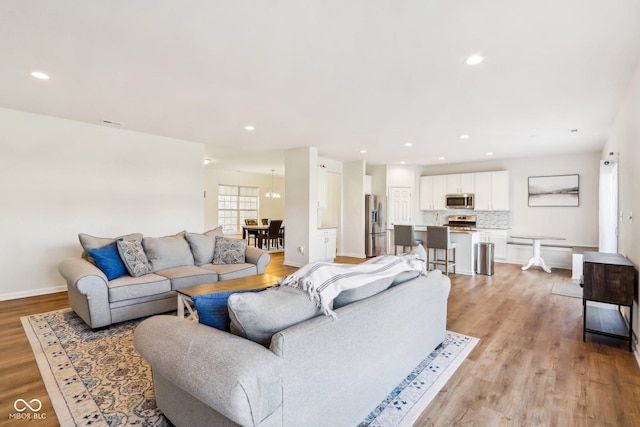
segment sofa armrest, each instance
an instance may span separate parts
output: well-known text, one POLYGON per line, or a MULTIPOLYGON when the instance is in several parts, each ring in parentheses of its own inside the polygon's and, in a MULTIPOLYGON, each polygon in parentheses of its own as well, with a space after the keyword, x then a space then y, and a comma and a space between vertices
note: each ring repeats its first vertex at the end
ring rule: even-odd
POLYGON ((265 272, 266 266, 270 263, 271 257, 267 252, 255 247, 251 246, 247 246, 246 249, 245 258, 247 263, 251 263, 256 265, 257 269, 257 274, 261 274, 265 272))
POLYGON ((257 425, 271 414, 281 409, 282 403, 282 360, 265 347, 245 339, 205 325, 171 316, 153 316, 143 321, 136 329, 134 335, 134 347, 150 364, 155 374, 161 375, 174 385, 187 392, 219 413, 241 425, 257 425))
POLYGON ((108 280, 104 273, 97 267, 84 259, 70 259, 62 262, 59 266, 58 270, 67 283, 68 292, 70 305, 77 314, 92 328, 98 328, 112 324, 109 304, 108 285, 108 280))

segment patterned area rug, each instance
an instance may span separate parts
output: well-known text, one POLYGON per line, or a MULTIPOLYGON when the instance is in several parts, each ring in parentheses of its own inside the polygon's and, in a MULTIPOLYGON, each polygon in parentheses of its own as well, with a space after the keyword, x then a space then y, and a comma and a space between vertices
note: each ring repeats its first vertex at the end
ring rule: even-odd
POLYGON ((583 298, 583 288, 580 286, 579 281, 570 280, 572 281, 555 281, 552 287, 551 294, 558 295, 567 296, 577 298, 583 298))
MULTIPOLYGON (((172 426, 156 407, 150 367, 133 348, 133 331, 141 320, 120 323, 95 333, 78 317, 70 309, 22 317, 21 319, 35 355, 42 376, 61 426, 121 426, 132 425, 155 426, 172 426)), ((476 344, 478 339, 447 331, 445 342, 423 361, 360 425, 365 426, 400 426, 411 425, 464 360, 476 344)))

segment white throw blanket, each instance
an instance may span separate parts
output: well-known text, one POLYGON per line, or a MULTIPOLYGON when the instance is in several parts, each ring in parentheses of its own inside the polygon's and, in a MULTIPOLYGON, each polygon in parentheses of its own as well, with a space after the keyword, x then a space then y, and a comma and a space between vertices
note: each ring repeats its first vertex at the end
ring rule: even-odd
POLYGON ((380 256, 360 264, 341 264, 322 262, 311 263, 301 268, 293 274, 286 277, 280 282, 280 286, 292 286, 308 292, 312 300, 323 310, 324 314, 336 318, 335 314, 330 307, 331 303, 342 291, 361 287, 381 279, 394 277, 400 273, 408 271, 418 271, 426 275, 425 263, 414 255, 404 255, 400 256, 380 256))

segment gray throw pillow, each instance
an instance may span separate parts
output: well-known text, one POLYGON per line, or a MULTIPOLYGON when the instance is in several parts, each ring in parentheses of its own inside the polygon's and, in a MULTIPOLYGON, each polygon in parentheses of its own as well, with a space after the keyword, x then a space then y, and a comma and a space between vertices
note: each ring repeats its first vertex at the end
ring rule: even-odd
POLYGON ((230 329, 233 334, 244 337, 269 348, 272 335, 294 325, 322 314, 322 310, 317 307, 306 292, 299 289, 287 286, 270 288, 260 292, 236 293, 229 296, 228 307, 231 323, 230 329))
POLYGON ((192 233, 186 233, 185 237, 189 244, 194 258, 195 263, 197 266, 212 263, 214 255, 216 237, 223 237, 223 230, 221 226, 202 234, 192 233))
POLYGON ((234 239, 222 237, 216 237, 213 259, 213 264, 231 264, 244 263, 245 261, 246 247, 246 241, 242 239, 234 239))
POLYGON ((336 297, 333 301, 334 310, 338 308, 369 297, 377 294, 385 290, 390 287, 394 277, 380 279, 361 287, 342 291, 336 297))
POLYGON ((138 277, 151 272, 152 267, 144 251, 141 242, 136 241, 117 240, 117 246, 118 252, 128 272, 131 276, 138 277))
POLYGON ((152 266, 152 272, 156 272, 165 269, 182 266, 194 266, 194 259, 190 247, 184 236, 186 232, 181 232, 173 236, 157 237, 143 237, 142 243, 145 253, 152 266))
POLYGON ((80 243, 83 249, 82 258, 85 259, 95 265, 96 264, 92 257, 86 251, 102 248, 113 243, 117 240, 121 239, 129 241, 136 241, 141 242, 144 236, 140 233, 134 233, 112 238, 95 237, 84 233, 79 233, 78 236, 80 243))

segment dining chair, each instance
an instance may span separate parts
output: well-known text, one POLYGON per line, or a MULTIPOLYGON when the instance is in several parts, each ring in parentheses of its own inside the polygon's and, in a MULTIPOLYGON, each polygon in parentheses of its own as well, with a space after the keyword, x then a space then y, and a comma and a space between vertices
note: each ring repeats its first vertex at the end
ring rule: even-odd
POLYGON ((282 224, 283 220, 270 220, 269 227, 266 233, 267 249, 271 249, 272 243, 275 243, 275 248, 278 249, 278 244, 282 237, 280 228, 282 224))
POLYGON ((270 218, 263 218, 261 219, 262 225, 269 225, 270 218))
POLYGON ((437 265, 444 265, 444 274, 448 275, 450 267, 453 267, 453 273, 456 274, 456 244, 450 241, 450 229, 446 226, 427 226, 427 245, 426 249, 427 253, 427 270, 429 270, 430 263, 435 269, 437 265), (438 250, 444 251, 444 259, 438 259, 438 250), (431 248, 434 250, 434 254, 433 261, 430 261, 431 248), (453 258, 451 261, 449 258, 450 251, 453 251, 453 258))
POLYGON ((394 224, 394 250, 397 255, 397 246, 401 246, 403 247, 402 251, 404 252, 406 246, 413 247, 424 242, 420 239, 415 238, 415 231, 413 225, 404 225, 394 224))
MULTIPOLYGON (((256 230, 246 230, 247 236, 247 242, 249 245, 252 237, 254 240, 254 246, 257 246, 257 242, 260 231, 256 230)), ((258 220, 256 219, 245 219, 245 225, 250 226, 257 226, 258 224, 258 220)))

